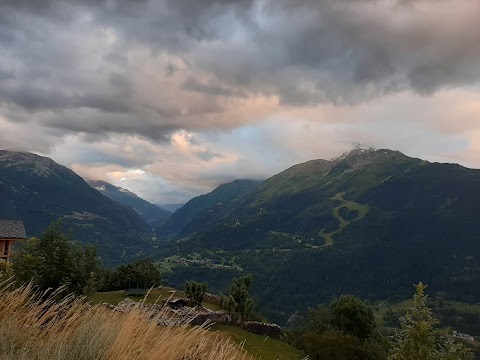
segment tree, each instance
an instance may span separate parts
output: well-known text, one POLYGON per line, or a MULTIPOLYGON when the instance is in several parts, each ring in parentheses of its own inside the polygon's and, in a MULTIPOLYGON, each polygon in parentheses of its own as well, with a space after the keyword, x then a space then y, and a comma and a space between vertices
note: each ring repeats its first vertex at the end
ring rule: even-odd
POLYGON ((438 320, 433 317, 431 311, 427 305, 428 296, 424 293, 427 286, 421 282, 414 287, 416 287, 416 292, 413 298, 414 302, 413 306, 404 317, 400 318, 401 326, 395 337, 395 346, 388 360, 462 360, 473 359, 472 353, 463 344, 457 343, 448 335, 446 331, 437 328, 438 320))
POLYGON ((373 312, 363 301, 351 295, 343 295, 339 298, 333 300, 327 305, 322 304, 313 309, 309 309, 306 322, 304 326, 292 332, 293 342, 307 353, 312 360, 334 359, 343 360, 384 360, 387 356, 388 343, 385 338, 375 331, 375 325, 373 312))
POLYGON ((86 280, 86 283, 83 289, 83 294, 88 297, 89 296, 94 295, 98 287, 97 275, 93 272, 91 272, 86 280))
POLYGON ((158 269, 152 261, 148 259, 141 259, 129 264, 119 266, 114 272, 105 272, 106 277, 104 286, 105 290, 121 290, 129 288, 149 288, 160 284, 160 273, 158 269))
POLYGON ((38 239, 34 238, 27 240, 16 254, 14 258, 14 269, 17 279, 23 282, 27 282, 31 281, 37 285, 43 290, 51 288, 56 289, 61 286, 65 286, 67 290, 82 295, 87 287, 89 292, 94 291, 92 281, 88 284, 89 279, 96 276, 98 272, 98 257, 95 245, 89 245, 81 247, 73 243, 68 236, 60 231, 61 221, 57 221, 48 226, 38 239))
POLYGON ((314 360, 383 360, 387 357, 382 347, 382 344, 372 340, 362 341, 354 336, 345 334, 334 330, 330 330, 320 334, 313 332, 307 332, 303 338, 302 349, 309 355, 309 359, 314 360))
POLYGON ((208 288, 208 284, 205 282, 202 283, 193 281, 187 281, 185 284, 185 291, 186 295, 190 302, 191 307, 192 306, 200 306, 204 298, 206 292, 208 288))
POLYGON ((307 317, 307 321, 306 325, 304 329, 314 333, 320 334, 333 329, 332 324, 332 316, 330 307, 323 304, 317 306, 317 308, 312 308, 308 309, 307 317))
POLYGON ((355 296, 349 295, 343 295, 339 298, 334 300, 330 303, 331 317, 331 323, 333 327, 348 335, 351 335, 363 341, 370 337, 375 329, 376 326, 373 312, 365 303, 355 296))
POLYGON ((222 294, 221 301, 221 306, 231 317, 233 322, 238 322, 243 323, 249 318, 253 311, 254 307, 254 301, 249 294, 253 281, 252 275, 249 275, 233 279, 229 289, 229 294, 226 296, 222 294))

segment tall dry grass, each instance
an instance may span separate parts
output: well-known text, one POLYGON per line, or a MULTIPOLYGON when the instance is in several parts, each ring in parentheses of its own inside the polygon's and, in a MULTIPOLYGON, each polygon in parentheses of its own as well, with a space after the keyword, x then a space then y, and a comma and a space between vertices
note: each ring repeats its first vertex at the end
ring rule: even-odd
POLYGON ((147 313, 136 306, 123 313, 106 308, 100 305, 92 305, 79 298, 68 296, 58 300, 59 292, 48 294, 36 292, 30 284, 13 290, 7 283, 1 283, 0 288, 0 359, 5 360, 104 360, 141 360, 145 359, 178 360, 230 360, 247 359, 246 355, 238 346, 226 341, 220 341, 215 334, 202 327, 193 327, 188 325, 189 318, 178 318, 176 326, 157 326, 158 317, 173 316, 166 311, 162 314, 147 313))

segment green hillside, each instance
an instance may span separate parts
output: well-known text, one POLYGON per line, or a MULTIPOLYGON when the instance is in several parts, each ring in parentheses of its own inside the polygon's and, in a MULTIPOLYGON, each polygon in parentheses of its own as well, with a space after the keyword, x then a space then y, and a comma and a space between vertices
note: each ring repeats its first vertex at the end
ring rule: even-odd
POLYGON ((0 198, 2 205, 0 209, 0 218, 21 218, 25 224, 28 237, 37 236, 53 221, 62 218, 64 230, 71 230, 73 239, 91 243, 97 243, 104 263, 109 264, 120 263, 141 255, 153 248, 152 235, 147 224, 136 212, 104 196, 90 186, 80 177, 72 171, 55 163, 50 159, 29 153, 23 153, 0 151, 0 198))
POLYGON ((260 186, 261 182, 252 180, 235 180, 233 182, 221 185, 210 193, 192 199, 179 209, 173 213, 163 226, 159 227, 158 232, 163 236, 167 235, 186 234, 193 232, 200 228, 204 227, 207 222, 217 219, 221 213, 222 214, 235 202, 256 189, 260 186))
POLYGON ((276 321, 285 322, 295 314, 344 293, 352 293, 362 298, 402 300, 409 297, 411 285, 421 280, 429 284, 432 292, 445 291, 447 299, 474 302, 480 301, 480 235, 478 205, 480 194, 480 171, 451 164, 436 164, 408 157, 394 150, 354 150, 333 161, 316 160, 295 166, 267 180, 258 188, 228 206, 228 211, 220 212, 195 228, 190 234, 185 233, 164 247, 160 264, 173 285, 182 283, 186 278, 202 280, 208 279, 212 290, 222 291, 233 276, 249 273, 254 275, 254 291, 262 312, 276 321))

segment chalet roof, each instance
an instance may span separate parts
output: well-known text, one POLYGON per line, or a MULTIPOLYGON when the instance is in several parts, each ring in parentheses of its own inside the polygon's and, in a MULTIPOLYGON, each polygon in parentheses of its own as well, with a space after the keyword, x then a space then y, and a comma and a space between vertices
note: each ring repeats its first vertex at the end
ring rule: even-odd
POLYGON ((22 220, 12 219, 0 219, 0 239, 26 239, 26 234, 23 222, 22 220))

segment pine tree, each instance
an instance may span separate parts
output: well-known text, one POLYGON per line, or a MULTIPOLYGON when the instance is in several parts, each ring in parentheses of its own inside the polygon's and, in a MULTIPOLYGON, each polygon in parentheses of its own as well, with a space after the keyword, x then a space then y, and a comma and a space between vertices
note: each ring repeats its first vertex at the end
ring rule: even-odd
POLYGON ((404 317, 400 318, 401 326, 395 337, 395 346, 388 360, 466 360, 473 359, 472 353, 462 344, 456 342, 448 335, 446 331, 437 328, 438 320, 434 318, 431 311, 426 304, 428 297, 425 293, 426 286, 421 281, 416 287, 416 292, 413 298, 414 302, 413 306, 404 317))

